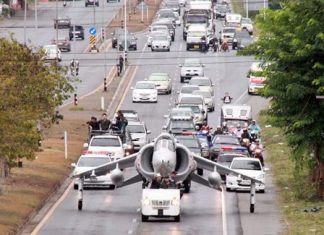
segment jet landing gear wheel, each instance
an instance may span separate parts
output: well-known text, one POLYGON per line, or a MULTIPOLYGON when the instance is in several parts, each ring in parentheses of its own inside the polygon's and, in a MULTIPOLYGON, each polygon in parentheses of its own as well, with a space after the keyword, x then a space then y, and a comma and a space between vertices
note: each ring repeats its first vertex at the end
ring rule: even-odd
POLYGON ((80 200, 78 202, 78 210, 81 211, 83 206, 83 202, 84 201, 80 200))
POLYGON ((250 204, 250 213, 254 213, 255 205, 254 204, 250 204))
POLYGON ((175 223, 176 222, 180 222, 180 214, 176 216, 174 218, 175 223))
POLYGON ((141 217, 142 222, 147 222, 148 220, 148 216, 146 216, 142 214, 142 219, 141 217))

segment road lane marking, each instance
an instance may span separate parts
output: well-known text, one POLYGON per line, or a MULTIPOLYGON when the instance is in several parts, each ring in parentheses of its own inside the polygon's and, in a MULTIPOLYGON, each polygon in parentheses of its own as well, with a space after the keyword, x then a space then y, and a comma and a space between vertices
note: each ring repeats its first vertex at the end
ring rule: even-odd
POLYGON ((234 104, 236 104, 247 94, 247 90, 245 90, 239 97, 239 98, 235 100, 234 104))
POLYGON ((45 215, 41 221, 35 228, 32 232, 31 235, 36 235, 39 231, 52 215, 56 209, 61 203, 65 198, 72 187, 74 183, 73 180, 68 187, 62 195, 55 203, 45 215))
MULTIPOLYGON (((100 84, 97 88, 88 93, 84 95, 79 97, 78 99, 79 101, 95 93, 101 89, 102 89, 103 84, 100 84)), ((108 87, 112 81, 113 79, 113 77, 111 77, 111 73, 113 73, 115 69, 115 66, 113 66, 109 71, 106 77, 106 78, 110 78, 110 77, 112 78, 108 81, 107 86, 108 87)), ((60 106, 60 108, 62 108, 73 103, 75 101, 70 101, 72 102, 69 102, 60 106)))

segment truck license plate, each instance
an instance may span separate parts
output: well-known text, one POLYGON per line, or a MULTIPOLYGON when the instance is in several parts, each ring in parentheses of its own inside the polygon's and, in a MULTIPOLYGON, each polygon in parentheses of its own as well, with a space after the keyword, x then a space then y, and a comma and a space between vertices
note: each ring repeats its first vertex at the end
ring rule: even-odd
POLYGON ((163 216, 163 209, 158 209, 158 216, 163 216))
POLYGON ((195 50, 196 49, 199 49, 199 45, 194 45, 195 50))

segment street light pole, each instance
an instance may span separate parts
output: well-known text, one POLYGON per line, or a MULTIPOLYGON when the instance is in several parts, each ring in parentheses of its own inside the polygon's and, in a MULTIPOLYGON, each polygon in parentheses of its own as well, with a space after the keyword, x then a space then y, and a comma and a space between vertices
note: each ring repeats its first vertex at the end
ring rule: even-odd
MULTIPOLYGON (((125 39, 124 44, 124 62, 126 62, 127 50, 127 0, 124 0, 124 9, 125 7, 124 12, 124 41, 125 39)), ((123 66, 125 72, 126 66, 123 66)), ((126 65, 126 63, 124 64, 126 65)))
POLYGON ((27 0, 24 0, 24 45, 26 45, 26 24, 27 10, 27 0))
POLYGON ((35 6, 34 5, 35 11, 35 29, 39 28, 38 27, 38 19, 37 4, 37 0, 34 0, 35 6))
POLYGON ((250 1, 246 0, 246 18, 250 17, 249 16, 249 2, 250 1))

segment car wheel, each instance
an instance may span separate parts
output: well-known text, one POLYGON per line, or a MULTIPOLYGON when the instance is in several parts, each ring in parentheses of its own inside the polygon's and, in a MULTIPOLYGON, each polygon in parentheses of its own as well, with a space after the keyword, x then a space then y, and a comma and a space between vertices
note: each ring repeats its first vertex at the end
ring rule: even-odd
POLYGON ((151 46, 151 50, 153 53, 154 50, 151 46))
POLYGON ((83 40, 84 40, 84 36, 80 38, 82 39, 83 40))
POLYGON ((180 82, 183 83, 184 83, 184 78, 182 77, 180 77, 180 82))
POLYGON ((259 193, 265 193, 265 192, 264 188, 263 190, 259 190, 259 193))
POLYGON ((172 41, 175 41, 175 37, 173 35, 172 37, 172 41))
POLYGON ((199 168, 197 168, 197 174, 201 176, 203 175, 203 169, 199 168))
POLYGON ((174 217, 175 222, 180 222, 180 214, 174 217))
POLYGON ((83 204, 82 200, 79 200, 78 203, 78 210, 80 210, 81 212, 83 205, 83 204))
POLYGON ((169 47, 167 51, 170 52, 170 48, 169 47))
POLYGON ((71 37, 69 39, 71 42, 73 38, 71 37))
POLYGON ((255 207, 255 205, 254 204, 250 204, 250 213, 254 213, 255 207))
POLYGON ((134 48, 135 52, 137 50, 137 46, 135 46, 134 48))
POLYGON ((190 49, 189 45, 188 47, 187 45, 186 50, 189 51, 190 49))
POLYGON ((85 7, 89 6, 87 5, 89 4, 85 4, 85 7))
POLYGON ((142 214, 142 217, 141 218, 142 222, 147 222, 148 220, 148 216, 146 216, 142 214))
POLYGON ((231 189, 227 187, 226 186, 226 191, 229 192, 231 192, 231 189))
POLYGON ((78 190, 78 184, 74 184, 74 188, 73 186, 74 190, 78 190))

